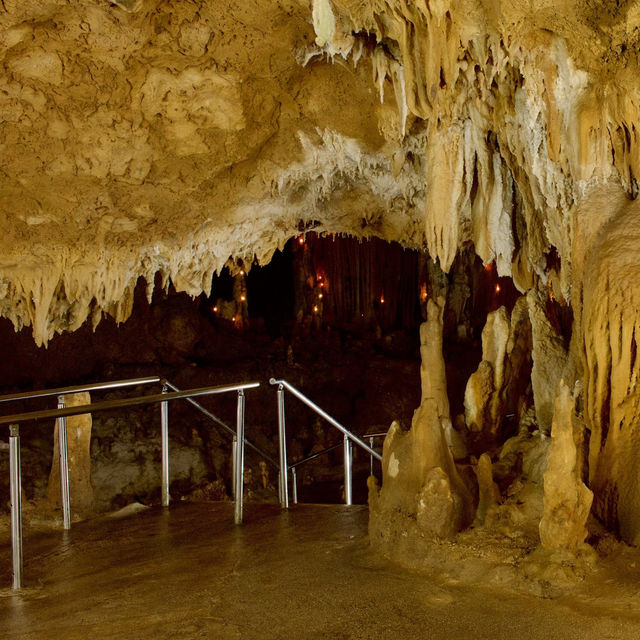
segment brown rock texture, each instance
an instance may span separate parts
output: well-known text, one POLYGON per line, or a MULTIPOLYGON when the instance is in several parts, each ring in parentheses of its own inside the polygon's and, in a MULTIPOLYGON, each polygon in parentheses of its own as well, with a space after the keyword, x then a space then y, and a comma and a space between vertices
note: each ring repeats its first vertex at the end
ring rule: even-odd
MULTIPOLYGON (((91 464, 90 447, 92 423, 91 413, 67 417, 67 435, 69 478, 69 488, 72 516, 85 516, 91 512, 93 504, 93 491, 91 483, 91 464)), ((58 431, 60 423, 56 422, 54 433, 54 446, 51 471, 47 491, 47 497, 50 504, 57 508, 61 506, 60 469, 58 431)), ((65 396, 66 407, 71 407, 90 404, 92 399, 87 391, 81 393, 69 394, 65 396)))

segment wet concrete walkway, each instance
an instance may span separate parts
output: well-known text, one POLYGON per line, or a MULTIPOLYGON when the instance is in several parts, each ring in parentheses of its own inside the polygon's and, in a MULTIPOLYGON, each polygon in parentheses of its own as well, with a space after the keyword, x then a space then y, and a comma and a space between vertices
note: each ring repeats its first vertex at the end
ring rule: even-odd
POLYGON ((10 549, 5 545, 0 550, 0 639, 107 639, 280 639, 472 639, 637 640, 640 636, 640 611, 620 616, 496 590, 438 584, 427 575, 398 568, 374 558, 366 543, 367 508, 336 506, 301 506, 283 515, 277 506, 247 505, 245 525, 234 527, 231 504, 179 504, 166 511, 156 507, 126 518, 101 520, 74 525, 72 532, 37 535, 25 543, 25 591, 16 595, 6 588, 10 583, 10 549))

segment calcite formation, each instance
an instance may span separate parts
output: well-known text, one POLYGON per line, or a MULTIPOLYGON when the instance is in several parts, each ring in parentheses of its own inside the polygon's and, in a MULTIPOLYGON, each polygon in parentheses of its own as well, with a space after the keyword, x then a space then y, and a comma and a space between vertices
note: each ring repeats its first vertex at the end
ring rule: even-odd
POLYGON ((567 385, 561 382, 558 389, 555 405, 551 435, 551 443, 546 470, 544 474, 544 514, 540 523, 540 537, 543 548, 550 549, 576 549, 583 544, 587 535, 586 522, 590 511, 593 494, 583 483, 578 471, 576 444, 574 440, 573 415, 575 402, 567 385))
POLYGON ((446 427, 451 428, 442 350, 442 315, 444 300, 438 302, 430 300, 428 306, 428 320, 421 325, 422 385, 422 400, 413 417, 411 428, 407 433, 396 421, 392 424, 384 441, 382 466, 383 482, 379 495, 376 486, 370 486, 371 530, 376 539, 378 533, 385 539, 391 539, 414 518, 421 533, 431 536, 449 537, 471 522, 473 514, 472 498, 457 469, 445 435, 446 427))
MULTIPOLYGON (((85 516, 91 512, 93 505, 93 491, 91 481, 91 442, 92 418, 91 413, 67 417, 67 424, 68 462, 70 495, 72 517, 85 516)), ((54 433, 54 446, 52 463, 48 486, 47 497, 51 505, 58 508, 61 504, 59 442, 58 437, 59 422, 56 422, 54 433)), ((86 392, 70 394, 65 396, 65 406, 70 407, 86 405, 91 403, 90 393, 86 392)))
POLYGON ((510 319, 504 306, 488 314, 486 323, 482 333, 482 359, 476 371, 470 376, 466 386, 464 400, 466 424, 476 438, 487 443, 495 442, 502 433, 508 408, 513 412, 513 418, 518 415, 518 399, 522 397, 526 388, 525 381, 531 377, 531 327, 525 296, 517 300, 510 319))
MULTIPOLYGON (((238 260, 264 262, 300 229, 375 236, 425 250, 447 273, 461 249, 470 249, 527 294, 533 337, 533 390, 538 427, 550 430, 557 381, 583 382, 584 424, 591 434, 588 470, 596 514, 632 542, 640 535, 637 424, 638 205, 640 146, 638 142, 640 7, 637 1, 569 0, 528 3, 487 0, 243 0, 233 3, 207 1, 105 0, 4 0, 0 9, 0 120, 3 162, 0 177, 0 314, 11 319, 17 329, 30 326, 37 344, 46 344, 56 332, 75 330, 88 319, 96 325, 106 312, 121 322, 131 313, 135 283, 144 277, 151 297, 155 277, 194 296, 210 288, 212 274, 226 264, 237 274, 238 260), (569 351, 547 317, 549 303, 572 306, 574 318, 569 351)), ((484 366, 482 381, 487 391, 496 372, 484 366)), ((436 401, 429 413, 441 419, 448 411, 436 401)), ((436 374, 428 384, 443 385, 436 374)))

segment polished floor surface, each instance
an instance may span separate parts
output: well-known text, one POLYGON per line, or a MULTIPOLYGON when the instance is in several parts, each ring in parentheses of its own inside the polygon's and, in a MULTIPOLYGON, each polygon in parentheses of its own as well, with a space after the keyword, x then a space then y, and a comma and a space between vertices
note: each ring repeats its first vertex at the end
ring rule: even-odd
POLYGON ((10 550, 5 544, 0 550, 0 639, 113 639, 299 639, 490 639, 619 640, 640 638, 640 612, 630 611, 622 616, 593 608, 574 607, 566 601, 544 600, 487 588, 481 589, 441 583, 422 573, 407 571, 376 559, 368 548, 366 534, 367 508, 336 506, 302 506, 283 514, 277 506, 247 505, 245 525, 234 527, 231 504, 178 504, 167 510, 152 508, 125 518, 98 520, 75 525, 70 532, 34 535, 25 542, 25 590, 16 594, 7 588, 10 581, 10 550))

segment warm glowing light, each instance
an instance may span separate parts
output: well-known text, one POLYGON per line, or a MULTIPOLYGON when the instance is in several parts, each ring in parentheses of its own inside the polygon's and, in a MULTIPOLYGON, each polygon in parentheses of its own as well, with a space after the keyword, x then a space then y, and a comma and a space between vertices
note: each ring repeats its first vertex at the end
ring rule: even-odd
POLYGON ((245 295, 241 295, 240 299, 244 302, 246 300, 246 296, 245 295))
POLYGON ((232 322, 235 322, 236 320, 236 316, 233 316, 232 318, 232 322))
POLYGON ((215 314, 218 310, 218 307, 217 306, 213 306, 212 309, 212 310, 215 314))
POLYGON ((318 314, 319 308, 316 304, 313 308, 313 312, 318 314))
POLYGON ((499 284, 496 284, 495 288, 495 292, 499 294, 501 289, 499 284))
POLYGON ((493 267, 493 263, 489 263, 484 266, 484 269, 487 271, 491 271, 493 267))
POLYGON ((380 298, 380 303, 383 304, 384 304, 385 300, 383 294, 380 298))
POLYGON ((246 275, 245 274, 244 270, 240 270, 239 274, 242 276, 246 275))
POLYGON ((421 284, 420 297, 422 301, 426 301, 428 296, 426 283, 421 284))
POLYGON ((303 245, 305 241, 304 236, 300 235, 302 236, 299 236, 298 241, 300 245, 303 245))
POLYGON ((321 299, 323 298, 323 293, 319 293, 318 298, 321 299))
POLYGON ((319 285, 321 288, 324 287, 324 283, 322 282, 320 282, 319 285))

